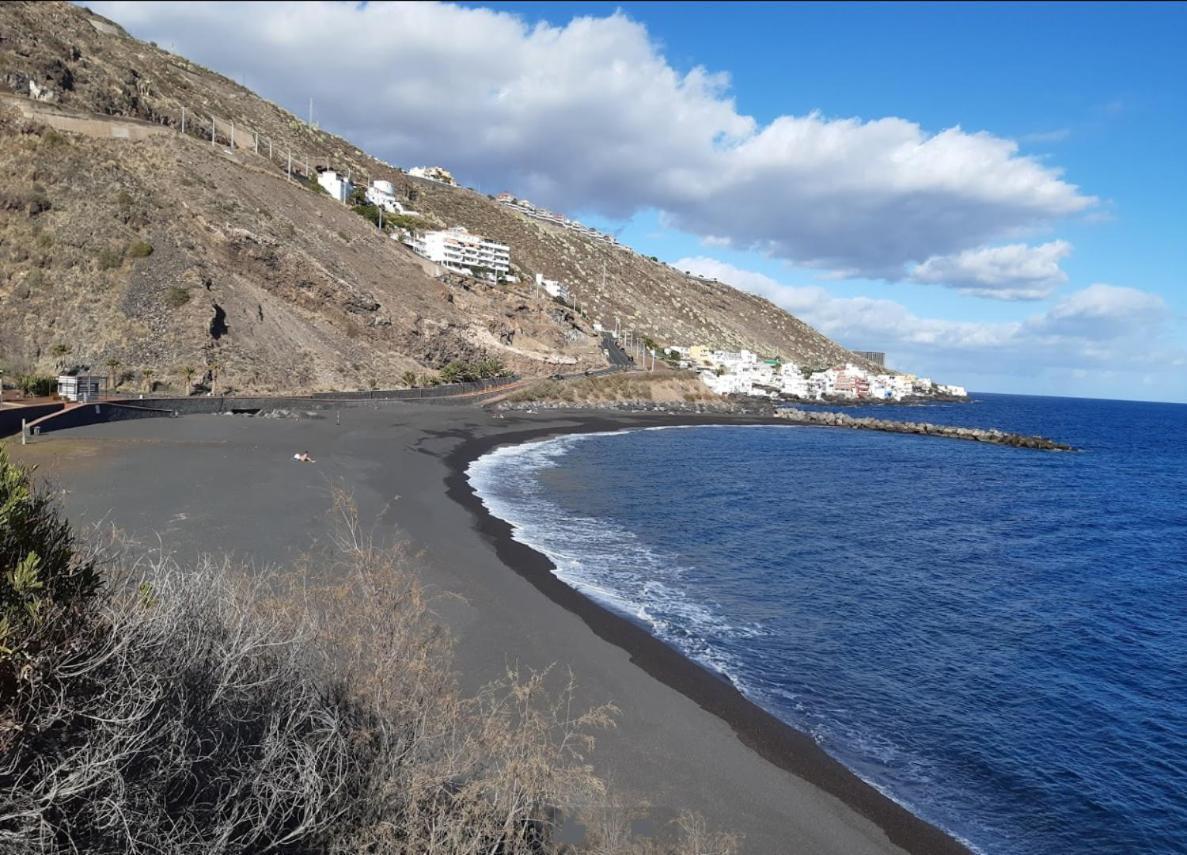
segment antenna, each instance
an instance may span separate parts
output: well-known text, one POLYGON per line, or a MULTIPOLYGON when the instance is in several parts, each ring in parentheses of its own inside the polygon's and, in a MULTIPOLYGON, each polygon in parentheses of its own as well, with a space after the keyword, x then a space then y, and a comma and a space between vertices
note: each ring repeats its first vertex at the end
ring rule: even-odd
POLYGON ((309 125, 312 129, 313 125, 314 109, 313 103, 313 99, 314 98, 310 97, 309 102, 309 125))

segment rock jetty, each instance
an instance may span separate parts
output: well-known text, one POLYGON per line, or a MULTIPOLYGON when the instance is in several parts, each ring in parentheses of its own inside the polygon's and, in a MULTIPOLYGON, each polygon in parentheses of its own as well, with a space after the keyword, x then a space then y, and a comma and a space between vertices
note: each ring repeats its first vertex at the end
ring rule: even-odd
POLYGON ((777 417, 797 424, 840 427, 898 433, 934 436, 974 441, 1016 447, 1052 451, 1073 451, 1072 446, 1042 437, 1008 433, 1000 430, 941 425, 923 422, 903 422, 886 420, 870 417, 855 417, 843 413, 810 411, 792 408, 778 410, 777 417))

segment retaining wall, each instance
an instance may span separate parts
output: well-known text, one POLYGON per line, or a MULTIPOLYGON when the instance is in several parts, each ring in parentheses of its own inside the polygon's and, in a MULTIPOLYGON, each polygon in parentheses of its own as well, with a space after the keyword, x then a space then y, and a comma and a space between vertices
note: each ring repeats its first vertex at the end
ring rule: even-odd
POLYGON ((0 437, 18 434, 20 432, 22 419, 31 422, 63 408, 64 404, 60 403, 51 403, 47 404, 10 408, 6 407, 0 410, 0 437))
POLYGON ((115 403, 102 402, 98 403, 77 405, 43 417, 28 424, 30 431, 37 431, 43 434, 66 429, 116 421, 133 419, 170 417, 174 414, 170 410, 115 403))

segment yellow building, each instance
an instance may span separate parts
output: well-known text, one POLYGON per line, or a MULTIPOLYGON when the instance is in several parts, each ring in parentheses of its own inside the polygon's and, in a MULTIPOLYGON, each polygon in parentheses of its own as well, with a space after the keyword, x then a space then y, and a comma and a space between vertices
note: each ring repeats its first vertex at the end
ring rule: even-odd
POLYGON ((688 348, 688 359, 695 364, 706 365, 712 364, 711 355, 713 351, 711 347, 703 345, 694 345, 688 348))

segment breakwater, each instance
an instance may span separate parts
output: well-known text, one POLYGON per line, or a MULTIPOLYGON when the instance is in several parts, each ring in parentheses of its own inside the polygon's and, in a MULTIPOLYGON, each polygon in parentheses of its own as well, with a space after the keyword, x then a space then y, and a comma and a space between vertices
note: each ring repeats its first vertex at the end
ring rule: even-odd
POLYGON ((793 408, 777 410, 776 416, 796 424, 849 428, 908 434, 935 436, 1023 448, 1052 451, 1073 451, 1072 446, 1039 436, 1030 436, 1005 432, 1000 430, 942 425, 924 422, 908 422, 885 420, 872 417, 855 417, 843 413, 810 411, 793 408))

